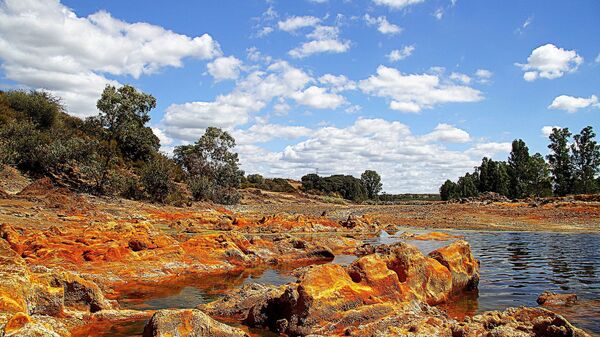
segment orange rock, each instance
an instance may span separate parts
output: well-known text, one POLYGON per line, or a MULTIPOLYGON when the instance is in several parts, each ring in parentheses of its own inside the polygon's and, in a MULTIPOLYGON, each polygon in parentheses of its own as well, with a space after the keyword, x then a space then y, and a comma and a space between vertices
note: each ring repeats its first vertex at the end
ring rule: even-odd
POLYGON ((411 240, 430 241, 447 241, 453 239, 464 238, 464 236, 448 234, 449 233, 437 232, 429 232, 431 233, 427 233, 413 236, 410 237, 411 240))
POLYGON ((161 310, 155 313, 146 325, 144 329, 143 337, 158 337, 191 336, 201 337, 205 336, 224 337, 249 337, 246 333, 241 330, 216 321, 199 310, 193 309, 186 309, 184 310, 161 310))
POLYGON ((458 240, 447 246, 436 250, 430 253, 429 256, 436 260, 448 269, 452 275, 452 288, 455 292, 463 290, 471 290, 477 287, 479 280, 479 263, 472 255, 469 243, 463 240, 458 240))
POLYGON ((23 328, 26 324, 31 322, 32 320, 30 316, 25 313, 21 312, 20 312, 12 316, 6 324, 4 328, 4 333, 8 334, 16 330, 23 328))

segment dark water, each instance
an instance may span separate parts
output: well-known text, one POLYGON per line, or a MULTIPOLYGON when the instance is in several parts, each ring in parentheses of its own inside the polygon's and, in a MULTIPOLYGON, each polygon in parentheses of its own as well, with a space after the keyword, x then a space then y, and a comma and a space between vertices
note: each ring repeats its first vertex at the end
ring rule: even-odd
MULTIPOLYGON (((452 230, 446 232, 463 236, 471 245, 473 253, 481 262, 480 271, 481 275, 478 293, 465 294, 453 300, 451 305, 444 307, 453 316, 473 315, 488 310, 502 310, 508 307, 523 306, 537 306, 536 300, 539 294, 545 291, 576 293, 581 304, 572 308, 557 310, 576 325, 594 333, 600 333, 600 234, 571 234, 528 232, 485 232, 452 230)), ((140 309, 189 308, 215 300, 227 291, 252 282, 279 285, 295 281, 290 271, 267 269, 256 272, 234 276, 230 279, 210 279, 177 289, 172 293, 140 302, 122 302, 123 307, 140 309)), ((450 241, 428 241, 404 240, 418 247, 424 254, 450 243, 450 241)), ((385 244, 403 240, 400 234, 392 235, 384 232, 379 236, 365 241, 375 244, 385 244)), ((331 262, 346 265, 357 258, 350 255, 339 255, 331 262)), ((415 233, 426 232, 407 228, 408 232, 415 233)))

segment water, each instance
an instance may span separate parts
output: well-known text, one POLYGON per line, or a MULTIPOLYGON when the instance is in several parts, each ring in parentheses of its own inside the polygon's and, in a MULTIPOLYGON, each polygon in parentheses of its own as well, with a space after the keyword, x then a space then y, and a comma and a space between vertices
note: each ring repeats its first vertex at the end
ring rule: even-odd
MULTIPOLYGON (((541 292, 546 291, 577 293, 581 304, 571 308, 557 310, 577 326, 600 334, 600 234, 564 234, 560 233, 465 231, 452 230, 446 232, 457 235, 462 235, 471 245, 473 253, 481 262, 479 292, 464 294, 452 300, 450 304, 443 307, 450 315, 458 318, 491 310, 502 310, 508 307, 523 306, 537 306, 536 299, 541 292)), ((226 292, 252 282, 279 285, 295 281, 290 270, 263 269, 248 271, 238 275, 222 276, 190 282, 165 294, 141 301, 132 299, 121 302, 124 307, 139 309, 190 308, 217 299, 226 292)), ((403 239, 401 234, 393 235, 384 232, 379 236, 364 241, 375 245, 404 241, 417 246, 424 254, 448 244, 452 241, 420 241, 403 239)), ((357 258, 352 255, 339 255, 331 262, 343 265, 349 264, 357 258)), ((405 229, 412 233, 421 233, 426 231, 405 229)))

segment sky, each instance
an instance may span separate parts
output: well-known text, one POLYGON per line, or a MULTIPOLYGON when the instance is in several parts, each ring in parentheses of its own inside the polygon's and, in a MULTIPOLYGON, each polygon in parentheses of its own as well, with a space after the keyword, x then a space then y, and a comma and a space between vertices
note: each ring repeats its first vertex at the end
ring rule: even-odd
POLYGON ((590 124, 600 133, 600 2, 595 0, 561 1, 383 0, 286 0, 148 1, 4 0, 0 2, 0 89, 42 89, 60 97, 71 115, 86 117, 98 114, 95 104, 105 86, 130 84, 158 99, 150 124, 161 141, 161 150, 168 154, 176 146, 195 142, 209 126, 221 127, 235 136, 242 169, 248 174, 259 173, 267 177, 299 178, 307 173, 359 175, 368 168, 381 174, 386 193, 434 193, 446 179, 454 180, 477 165, 483 156, 506 161, 512 139, 523 138, 532 152, 547 154, 548 134, 553 127, 566 127, 575 132, 590 124))

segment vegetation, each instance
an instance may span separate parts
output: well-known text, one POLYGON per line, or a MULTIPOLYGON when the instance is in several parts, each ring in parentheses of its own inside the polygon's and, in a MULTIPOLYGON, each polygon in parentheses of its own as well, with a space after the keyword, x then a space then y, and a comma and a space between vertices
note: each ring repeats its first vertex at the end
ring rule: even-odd
MULTIPOLYGON (((307 174, 301 178, 303 191, 316 191, 328 194, 338 195, 345 199, 360 202, 365 200, 369 197, 367 189, 360 178, 358 179, 350 175, 334 175, 327 177, 321 177, 316 174, 307 174)), ((376 172, 372 171, 379 177, 379 176, 376 172)))
POLYGON ((292 193, 297 190, 290 184, 288 180, 280 178, 265 178, 259 174, 251 174, 244 179, 242 183, 242 188, 257 188, 268 191, 277 192, 281 192, 292 193))
POLYGON ((361 176, 361 183, 365 187, 367 194, 368 199, 375 199, 382 188, 381 179, 380 175, 376 171, 370 170, 366 170, 361 176))
POLYGON ((498 162, 484 157, 480 166, 476 167, 474 172, 459 178, 457 183, 447 180, 440 188, 440 197, 445 200, 474 197, 484 192, 495 192, 511 198, 542 197, 553 195, 562 196, 569 194, 598 193, 600 188, 598 175, 600 171, 600 147, 594 139, 596 135, 590 125, 574 136, 574 142, 569 146, 571 134, 568 129, 554 128, 550 136, 548 163, 540 153, 530 155, 528 148, 523 140, 515 140, 512 144, 512 150, 507 162, 498 162))

